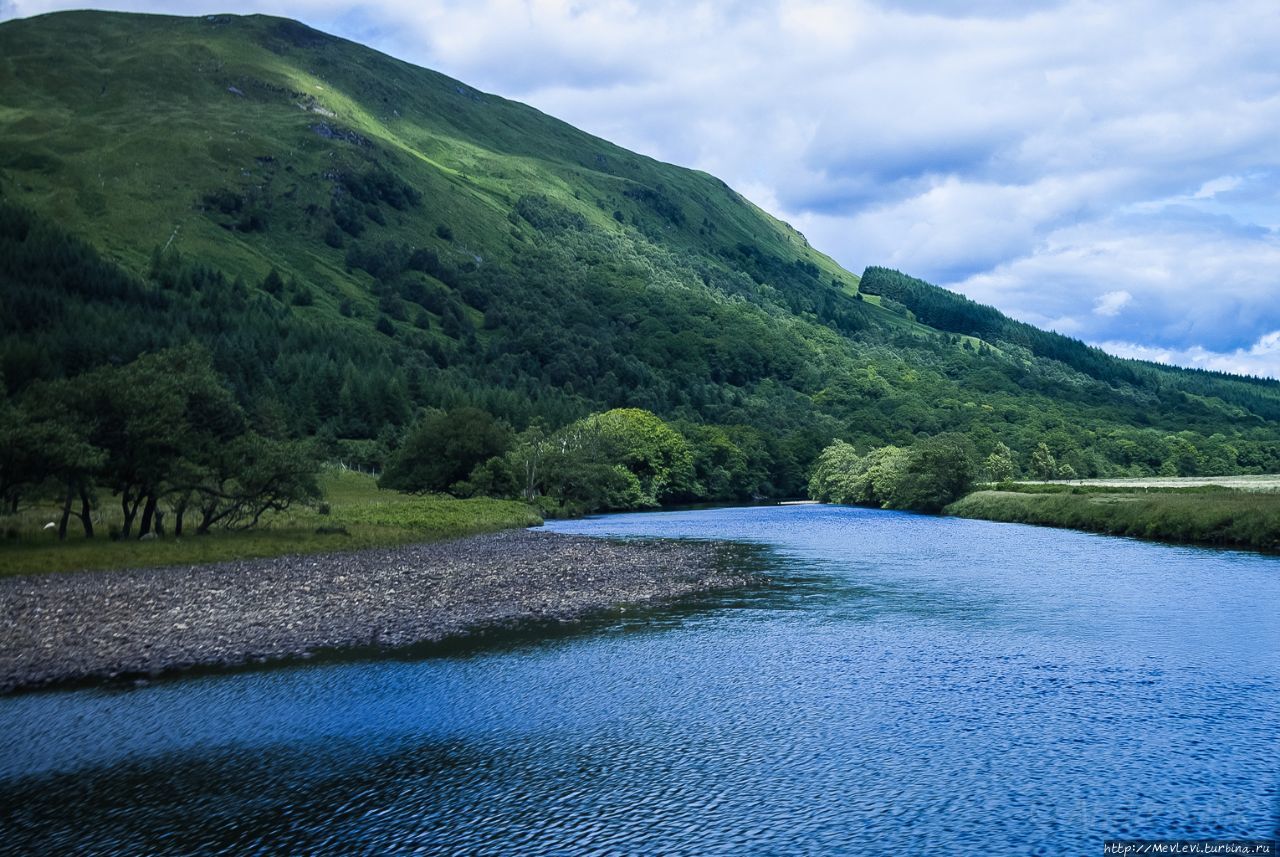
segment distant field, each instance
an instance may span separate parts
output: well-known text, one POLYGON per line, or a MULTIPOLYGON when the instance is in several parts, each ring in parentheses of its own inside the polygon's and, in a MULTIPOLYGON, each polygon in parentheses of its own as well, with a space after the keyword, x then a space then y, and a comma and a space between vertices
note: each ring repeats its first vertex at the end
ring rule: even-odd
POLYGON ((1013 485, 1058 485, 1153 489, 1170 488, 1174 489, 1218 486, 1244 491, 1280 491, 1280 474, 1191 477, 1153 477, 1031 481, 1016 481, 1013 485))
POLYGON ((267 518, 259 528, 241 532, 214 532, 201 536, 167 537, 144 541, 112 541, 105 535, 120 513, 113 504, 106 504, 94 518, 99 537, 85 540, 73 520, 66 542, 59 542, 54 532, 42 529, 45 522, 56 519, 56 509, 35 507, 15 516, 0 516, 0 575, 97 569, 193 564, 259 557, 314 553, 437 540, 542 523, 537 511, 520 502, 489 499, 460 500, 448 497, 412 495, 378 489, 373 476, 332 467, 320 480, 328 509, 301 507, 267 518))
POLYGON ((1276 491, 1277 476, 1231 478, 1249 480, 1247 488, 1226 487, 1216 480, 1095 480, 1092 485, 1035 483, 1012 486, 1013 490, 978 490, 947 507, 945 514, 1003 522, 1035 524, 1173 542, 1194 543, 1280 552, 1280 491, 1276 491))

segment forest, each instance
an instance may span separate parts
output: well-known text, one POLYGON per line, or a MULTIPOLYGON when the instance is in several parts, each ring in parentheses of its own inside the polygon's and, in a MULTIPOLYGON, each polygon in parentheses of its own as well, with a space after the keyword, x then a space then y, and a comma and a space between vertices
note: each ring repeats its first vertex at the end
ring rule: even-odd
MULTIPOLYGON (((915 278, 877 266, 856 277, 712 176, 639 157, 530 109, 291 23, 265 17, 191 19, 76 13, 4 24, 0 119, 0 414, 6 439, 0 484, 8 509, 39 500, 62 508, 59 528, 108 503, 120 509, 120 536, 247 525, 278 506, 315 497, 305 471, 327 461, 380 474, 388 489, 528 499, 548 514, 804 496, 830 447, 919 469, 941 446, 962 453, 975 478, 1205 475, 1280 471, 1280 383, 1120 360, 1070 338, 1037 329, 915 278), (60 47, 86 37, 111 47, 112 102, 97 89, 21 74, 22 56, 64 52, 70 81, 87 60, 60 47), (146 93, 160 80, 202 108, 202 134, 219 134, 227 146, 199 155, 202 139, 146 93), (88 153, 76 142, 92 131, 149 148, 147 160, 88 153), (118 116, 151 114, 173 125, 173 135, 143 142, 141 126, 118 116), (61 117, 33 136, 20 116, 61 117), (207 59, 185 64, 173 44, 207 59)), ((930 508, 937 502, 916 490, 876 497, 898 507, 930 508)))
MULTIPOLYGON (((28 209, 0 202, 0 276, 5 287, 0 352, 7 392, 0 423, 5 438, 0 490, 10 511, 27 499, 60 501, 60 535, 74 517, 91 536, 90 509, 110 498, 121 510, 120 538, 158 532, 251 526, 264 512, 315 499, 314 472, 321 461, 338 461, 382 472, 382 484, 404 491, 523 498, 551 514, 795 496, 821 481, 833 455, 864 449, 876 473, 950 443, 946 468, 986 478, 1220 474, 1280 470, 1280 447, 1266 413, 1268 389, 1185 373, 1169 384, 1162 370, 1102 358, 1045 336, 1061 360, 1032 352, 1046 345, 1024 331, 980 330, 998 345, 957 349, 947 332, 924 337, 874 327, 841 334, 819 305, 800 323, 759 299, 715 303, 699 292, 675 291, 660 300, 557 257, 555 243, 534 248, 539 262, 514 272, 443 271, 437 257, 397 247, 361 248, 354 262, 379 269, 383 310, 364 337, 339 333, 348 316, 326 317, 306 298, 308 286, 272 271, 252 286, 172 252, 156 252, 146 276, 136 277, 28 209), (1224 398, 1201 398, 1182 387, 1213 382, 1224 398), (384 331, 378 320, 409 317, 409 306, 422 318, 384 331)), ((864 487, 819 490, 814 495, 936 511, 948 502, 920 487, 864 487)), ((891 291, 912 313, 928 314, 931 291, 891 291)), ((957 313, 938 322, 970 335, 979 328, 957 313)), ((879 288, 887 275, 869 269, 863 280, 879 288)), ((533 215, 548 223, 545 200, 533 215)))

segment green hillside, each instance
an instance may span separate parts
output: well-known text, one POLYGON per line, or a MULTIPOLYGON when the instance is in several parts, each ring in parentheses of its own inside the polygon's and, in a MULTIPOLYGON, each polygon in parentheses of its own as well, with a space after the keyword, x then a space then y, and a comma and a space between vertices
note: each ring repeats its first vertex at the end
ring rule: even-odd
POLYGON ((3 24, 3 140, 0 161, 21 201, 51 215, 136 271, 144 268, 154 247, 168 244, 234 275, 260 279, 272 267, 304 277, 324 293, 344 293, 352 286, 341 251, 322 242, 334 221, 369 240, 396 240, 434 249, 449 263, 501 264, 519 257, 529 224, 512 223, 508 216, 525 195, 545 196, 556 213, 564 206, 588 227, 621 236, 633 230, 674 252, 748 243, 770 259, 810 261, 823 278, 857 282, 789 227, 771 218, 713 177, 637 156, 531 109, 286 20, 256 16, 185 18, 82 12, 37 17, 3 24), (446 242, 434 230, 443 224, 454 236, 446 242))
POLYGON ((1116 360, 1077 342, 1017 325, 992 310, 978 318, 937 311, 956 296, 924 284, 907 289, 877 268, 864 295, 857 278, 714 177, 630 153, 532 109, 286 20, 259 16, 184 18, 77 12, 6 22, 0 28, 0 368, 15 402, 35 385, 196 340, 259 430, 289 437, 319 437, 331 456, 380 468, 422 408, 477 407, 521 432, 535 422, 551 430, 612 407, 648 408, 676 426, 694 444, 699 488, 688 499, 800 493, 814 456, 835 437, 865 448, 950 432, 964 433, 982 457, 1004 442, 1024 469, 1041 442, 1079 475, 1280 471, 1280 385, 1116 360), (706 487, 720 471, 738 474, 714 491, 706 487))

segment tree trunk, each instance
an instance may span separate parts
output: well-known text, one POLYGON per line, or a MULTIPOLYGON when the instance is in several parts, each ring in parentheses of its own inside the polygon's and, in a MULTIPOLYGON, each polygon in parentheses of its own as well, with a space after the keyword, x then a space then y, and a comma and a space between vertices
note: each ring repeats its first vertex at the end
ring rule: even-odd
POLYGON ((71 512, 71 508, 75 492, 74 481, 68 481, 64 503, 58 527, 58 537, 60 541, 65 540, 68 523, 71 512))
POLYGON ((79 515, 86 538, 94 538, 94 532, 91 514, 91 506, 89 492, 86 486, 82 484, 79 490, 79 494, 81 502, 81 509, 79 515))
POLYGON ((201 519, 196 531, 196 535, 203 535, 207 533, 216 519, 216 504, 201 506, 201 519))
POLYGON ((121 495, 121 503, 123 518, 121 533, 120 537, 127 540, 131 534, 133 523, 137 513, 138 505, 141 499, 141 494, 131 502, 131 494, 127 488, 122 490, 121 495))
POLYGON ((163 522, 165 513, 163 509, 157 508, 154 515, 154 532, 159 537, 164 537, 164 531, 163 522))
POLYGON ((532 457, 526 460, 526 482, 524 493, 526 501, 532 502, 536 493, 538 462, 537 458, 532 457))
POLYGON ((170 511, 173 516, 174 537, 181 537, 183 533, 185 515, 191 504, 193 492, 189 489, 175 495, 175 499, 170 502, 170 511))
POLYGON ((157 499, 154 493, 147 493, 142 517, 139 528, 139 539, 151 532, 152 526, 152 522, 156 509, 157 499))

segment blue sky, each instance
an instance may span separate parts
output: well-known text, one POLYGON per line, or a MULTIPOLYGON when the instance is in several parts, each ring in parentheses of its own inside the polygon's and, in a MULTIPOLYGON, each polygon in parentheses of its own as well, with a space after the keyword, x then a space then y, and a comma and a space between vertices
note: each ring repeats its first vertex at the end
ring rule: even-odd
MULTIPOLYGON (((217 4, 129 0, 104 7, 185 14, 236 11, 288 15, 545 111, 631 149, 713 173, 808 235, 810 242, 856 272, 869 264, 889 265, 989 303, 1018 318, 1098 344, 1115 354, 1280 378, 1280 5, 1273 1, 1052 2, 891 0, 851 2, 736 0, 600 0, 372 0, 357 9, 329 0, 227 0, 217 4)), ((81 5, 55 0, 0 0, 0 19, 81 5)))

